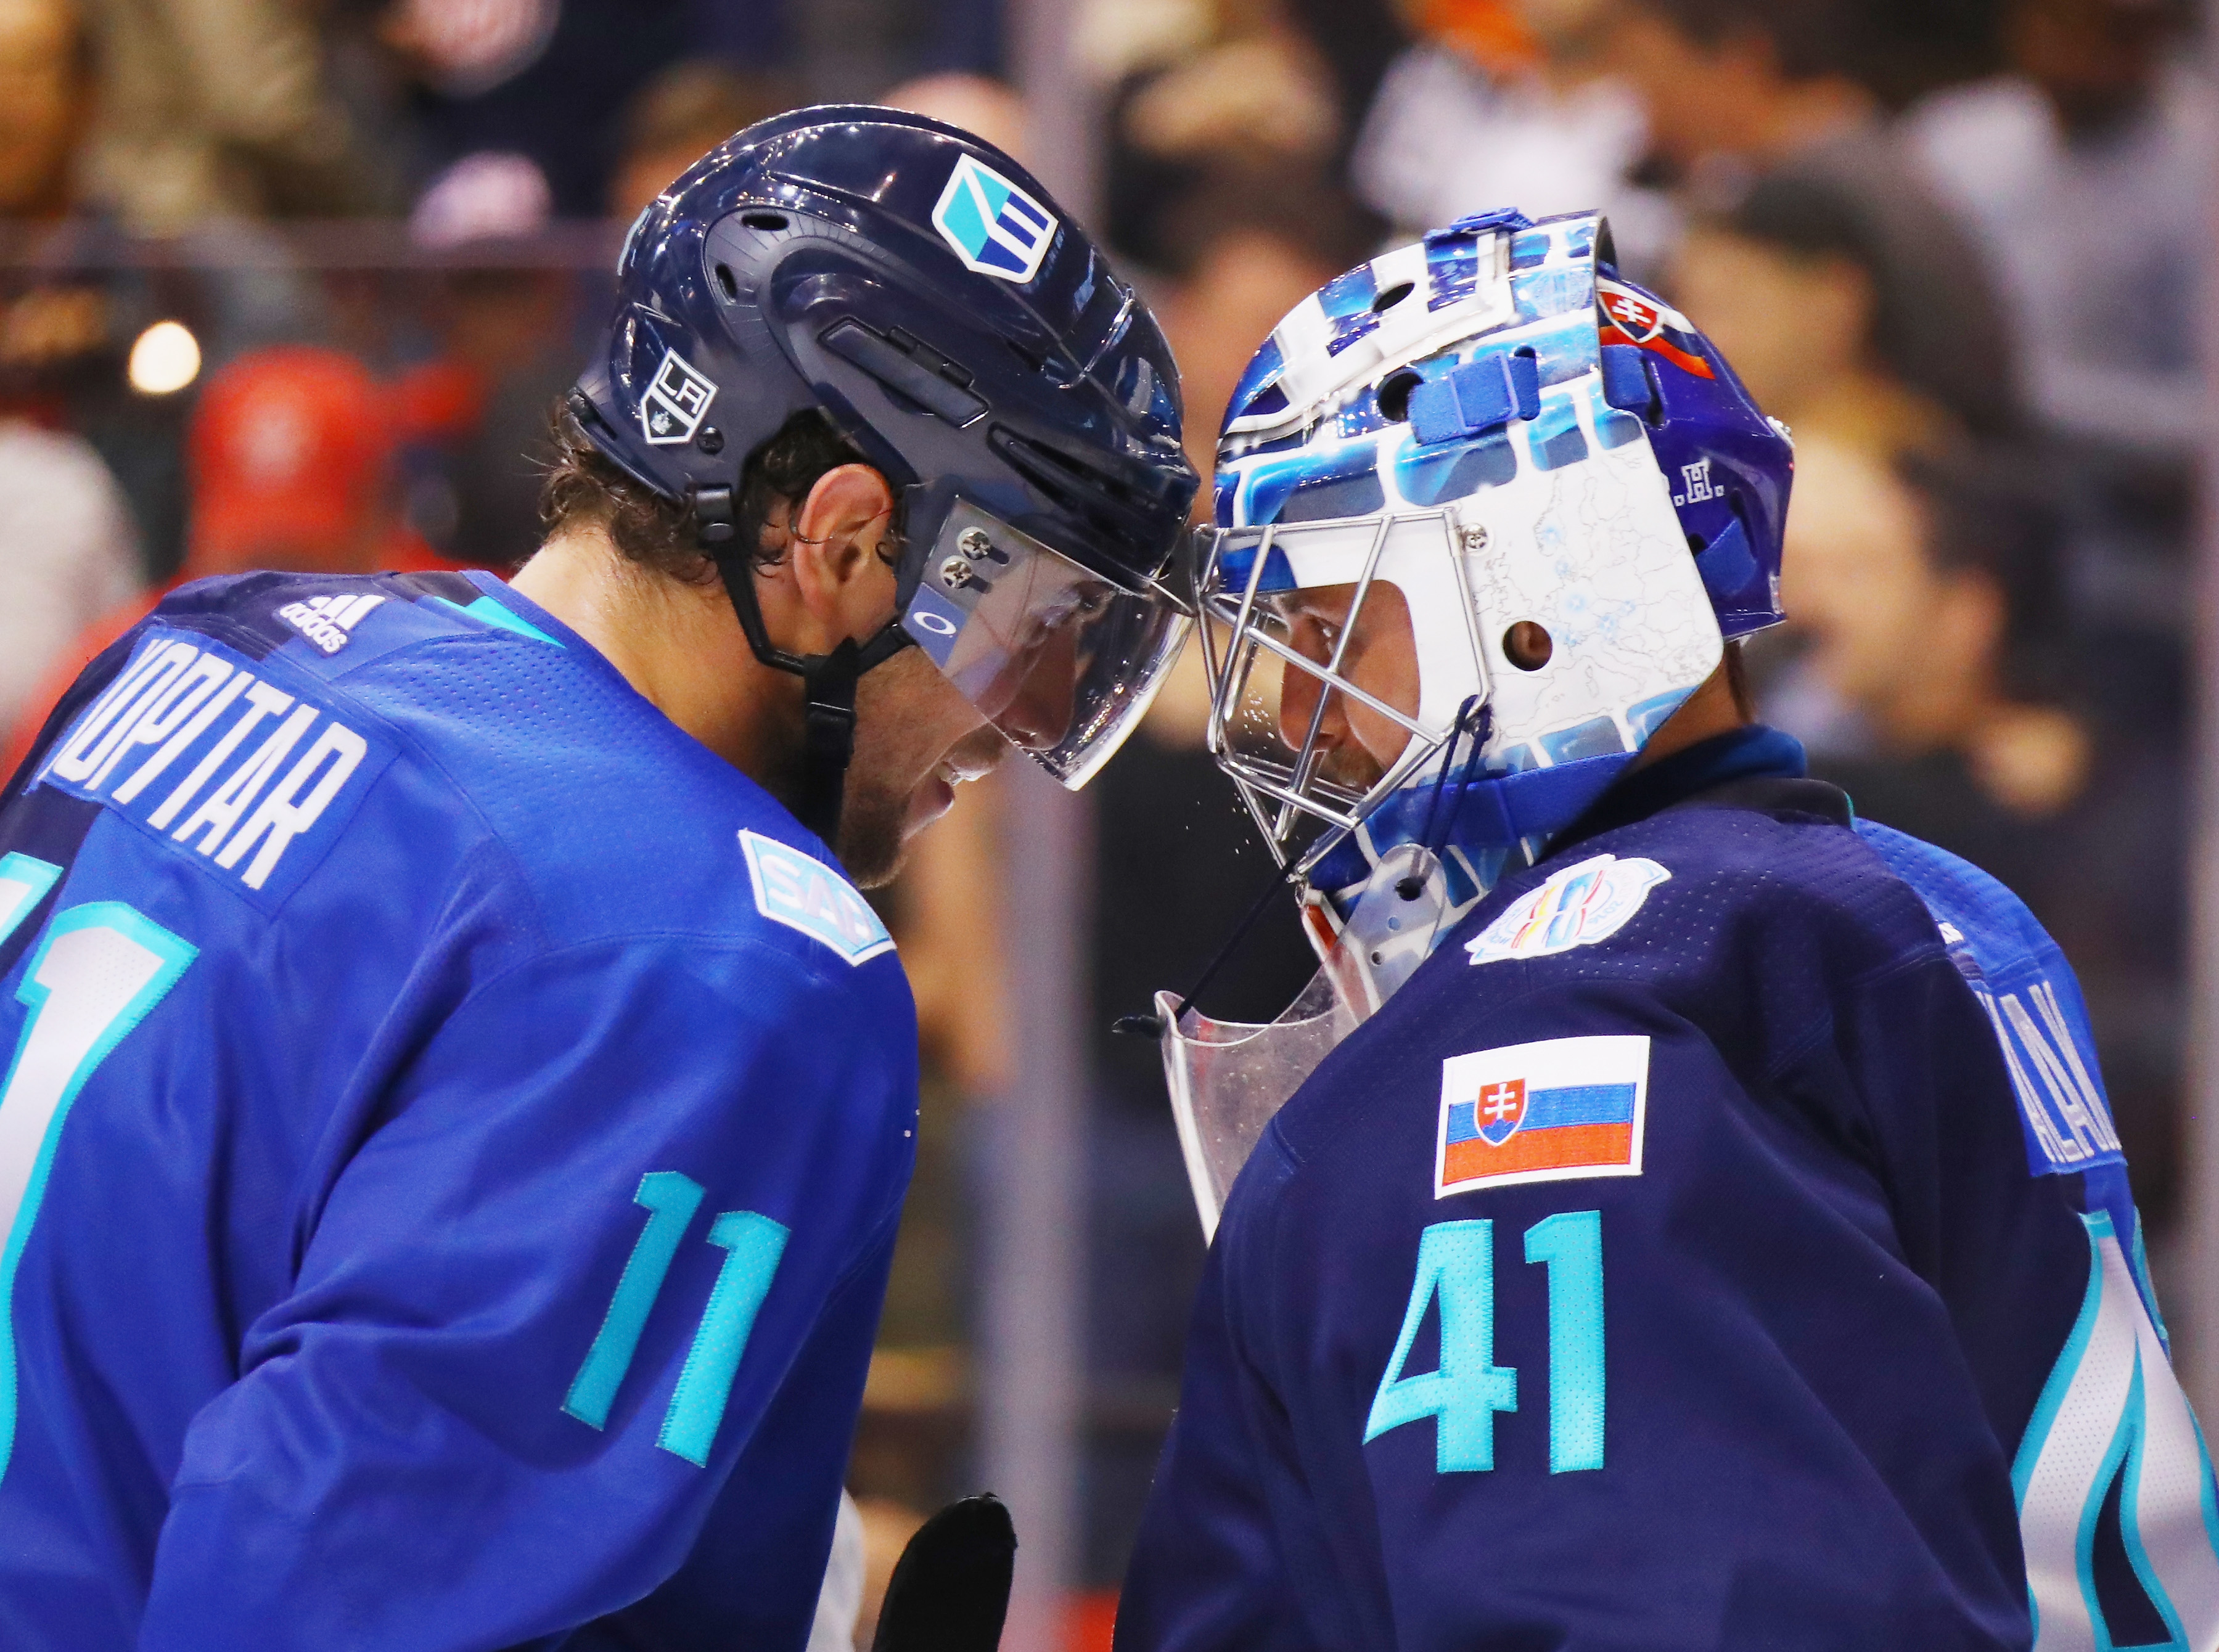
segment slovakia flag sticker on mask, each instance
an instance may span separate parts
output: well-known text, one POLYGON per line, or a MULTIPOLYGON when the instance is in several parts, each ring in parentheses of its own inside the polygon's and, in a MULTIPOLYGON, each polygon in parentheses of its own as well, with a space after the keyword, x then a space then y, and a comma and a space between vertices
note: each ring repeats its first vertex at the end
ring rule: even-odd
POLYGON ((1458 1055, 1445 1060, 1435 1165, 1436 1198, 1492 1186, 1641 1173, 1650 1041, 1646 1035, 1598 1035, 1544 1040, 1458 1055))

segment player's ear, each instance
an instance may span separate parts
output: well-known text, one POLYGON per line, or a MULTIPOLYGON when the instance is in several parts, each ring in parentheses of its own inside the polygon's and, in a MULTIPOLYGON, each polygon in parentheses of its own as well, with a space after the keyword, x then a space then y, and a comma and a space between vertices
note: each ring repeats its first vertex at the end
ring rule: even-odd
POLYGON ((877 553, 888 535, 895 500, 883 474, 870 465, 855 463, 836 467, 817 479, 796 516, 791 551, 797 585, 805 604, 825 618, 854 601, 861 586, 871 584, 885 570, 877 553))

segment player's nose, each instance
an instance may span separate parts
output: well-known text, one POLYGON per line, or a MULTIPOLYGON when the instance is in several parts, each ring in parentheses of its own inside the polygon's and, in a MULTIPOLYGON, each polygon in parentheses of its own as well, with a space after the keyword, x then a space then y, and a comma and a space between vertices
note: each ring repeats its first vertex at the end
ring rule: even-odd
POLYGON ((1308 743, 1321 756, 1330 753, 1344 743, 1350 732, 1341 705, 1341 695, 1309 673, 1290 663, 1286 665, 1280 699, 1278 724, 1280 739, 1289 750, 1300 754, 1308 743))
POLYGON ((1067 636, 1051 638, 1028 662, 1013 697, 992 721, 1004 735, 1020 748, 1033 751, 1050 751, 1061 742, 1070 730, 1076 688, 1076 663, 1072 642, 1067 636))

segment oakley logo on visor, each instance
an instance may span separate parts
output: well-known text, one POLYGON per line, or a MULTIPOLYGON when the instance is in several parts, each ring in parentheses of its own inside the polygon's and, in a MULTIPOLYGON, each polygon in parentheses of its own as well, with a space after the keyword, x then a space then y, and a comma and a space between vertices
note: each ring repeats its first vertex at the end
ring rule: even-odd
POLYGON ((719 388, 673 350, 667 351, 653 380, 642 399, 640 412, 645 439, 650 444, 679 444, 693 438, 719 388))
POLYGON ((935 227, 969 270, 1018 283, 1029 283, 1036 275, 1057 228, 1057 221, 1034 197, 967 155, 960 158, 931 216, 935 227))

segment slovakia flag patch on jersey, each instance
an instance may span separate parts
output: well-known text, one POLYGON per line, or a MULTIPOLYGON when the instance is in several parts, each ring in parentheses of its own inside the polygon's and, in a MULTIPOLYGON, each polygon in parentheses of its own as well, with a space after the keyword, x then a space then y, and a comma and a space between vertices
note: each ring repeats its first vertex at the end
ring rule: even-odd
POLYGON ((1435 1165, 1436 1198, 1489 1186, 1641 1173, 1650 1045, 1647 1035, 1595 1035, 1544 1040, 1467 1053, 1445 1060, 1435 1165))

